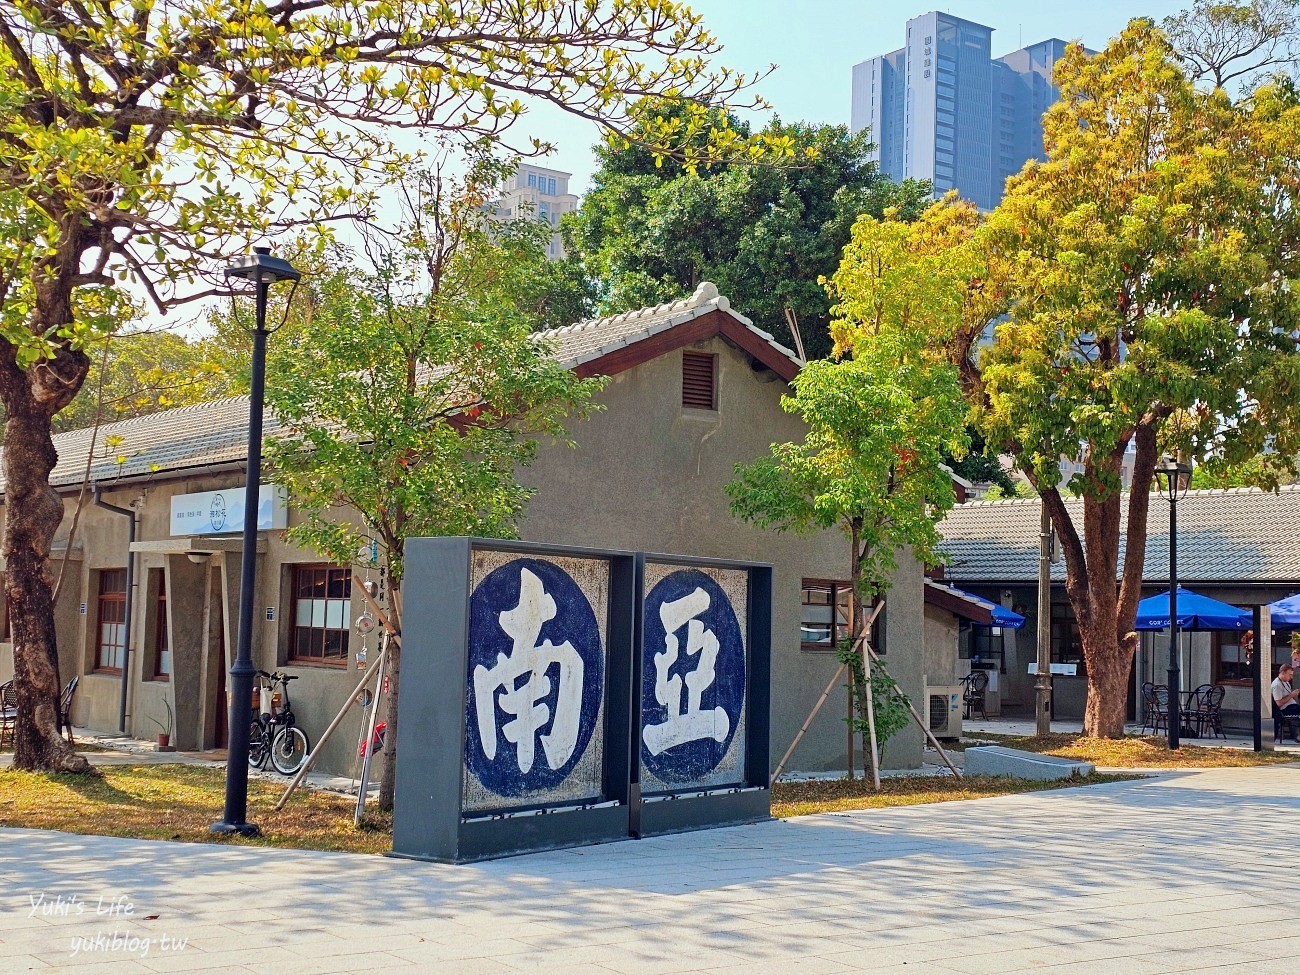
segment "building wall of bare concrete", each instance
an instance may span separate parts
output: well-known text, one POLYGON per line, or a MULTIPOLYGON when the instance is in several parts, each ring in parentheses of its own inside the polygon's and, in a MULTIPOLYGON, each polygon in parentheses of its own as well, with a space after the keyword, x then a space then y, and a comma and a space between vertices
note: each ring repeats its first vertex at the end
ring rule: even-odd
MULTIPOLYGON (((770 562, 775 566, 772 719, 772 760, 781 757, 838 666, 833 654, 801 649, 802 579, 847 579, 848 545, 838 530, 803 536, 759 530, 731 517, 724 490, 736 464, 766 455, 771 442, 800 438, 801 424, 778 407, 785 383, 718 337, 691 347, 717 356, 717 411, 682 409, 682 352, 673 350, 616 374, 599 397, 604 410, 569 430, 577 446, 545 445, 522 479, 537 490, 522 526, 523 538, 540 541, 770 562)), ((120 507, 138 506, 136 593, 132 622, 127 731, 136 737, 153 738, 174 713, 173 744, 182 749, 213 748, 221 739, 225 676, 235 652, 239 595, 240 539, 169 536, 172 495, 242 488, 243 470, 233 466, 218 473, 181 477, 163 470, 149 479, 105 489, 104 500, 120 507), (173 658, 170 680, 153 679, 157 624, 156 584, 165 577, 168 588, 167 635, 173 658)), ((82 511, 58 618, 63 675, 83 674, 72 711, 74 723, 101 732, 117 731, 121 676, 97 670, 96 602, 101 572, 126 566, 128 518, 86 503, 82 511)), ((260 532, 253 654, 255 667, 284 670, 300 678, 289 686, 296 716, 314 745, 359 678, 355 660, 362 639, 351 631, 345 668, 290 662, 292 565, 324 560, 285 541, 281 531, 260 532)), ((890 671, 909 695, 919 701, 923 669, 922 572, 904 553, 886 612, 886 658, 890 671)), ((787 767, 798 769, 842 769, 846 760, 845 691, 838 685, 787 767)), ((354 766, 362 713, 355 708, 318 760, 321 769, 347 775, 354 766)), ((921 732, 910 727, 888 744, 885 763, 914 768, 921 759, 921 732)), ((77 495, 72 491, 58 545, 65 544, 77 495)), ((352 598, 351 620, 362 612, 361 600, 352 598)), ((369 658, 373 666, 378 640, 371 636, 369 658)))
MULTIPOLYGON (((685 350, 717 355, 717 411, 682 408, 682 352, 665 354, 612 377, 599 399, 604 409, 572 432, 578 447, 546 447, 522 479, 536 490, 521 528, 524 539, 768 562, 773 563, 772 756, 778 762, 839 665, 831 652, 801 650, 802 579, 847 580, 849 545, 841 531, 825 531, 806 536, 762 530, 731 516, 724 488, 734 477, 734 465, 766 455, 772 443, 802 438, 802 422, 780 409, 779 400, 788 387, 770 372, 753 368, 748 357, 716 337, 685 350)), ((898 577, 887 598, 885 653, 890 672, 913 699, 920 700, 922 664, 922 578, 914 559, 902 555, 898 577)), ((843 768, 847 757, 845 691, 838 684, 787 767, 808 770, 843 768)), ((921 733, 910 727, 889 744, 885 761, 899 767, 917 767, 921 758, 921 733)))
MULTIPOLYGON (((172 495, 220 490, 242 491, 243 474, 240 470, 178 479, 161 472, 157 479, 103 491, 106 502, 138 511, 137 546, 129 646, 126 733, 150 740, 169 726, 173 745, 183 750, 218 747, 225 735, 225 677, 236 651, 241 545, 238 537, 174 538, 168 534, 172 495), (162 621, 171 653, 171 675, 165 679, 155 675, 159 622, 158 585, 165 578, 167 610, 162 621)), ((121 673, 98 668, 97 604, 100 572, 126 567, 129 518, 85 501, 73 546, 80 559, 69 564, 57 616, 62 676, 82 675, 72 706, 73 724, 101 733, 115 733, 119 727, 121 673)), ((355 662, 361 638, 352 633, 346 667, 292 662, 288 659, 291 567, 297 563, 318 564, 322 559, 284 540, 280 531, 260 533, 253 648, 254 666, 268 671, 281 669, 300 678, 289 685, 295 713, 314 743, 358 679, 355 662)), ((350 771, 361 723, 359 714, 338 732, 319 760, 324 767, 346 773, 350 771)), ((55 547, 65 546, 76 504, 76 494, 65 496, 67 510, 55 547)), ((359 599, 352 599, 352 619, 362 611, 359 599)), ((12 653, 1 652, 5 667, 12 670, 12 653)), ((374 661, 376 641, 372 637, 370 660, 374 661)))
POLYGON ((959 622, 951 612, 927 605, 924 610, 924 673, 927 686, 953 685, 968 672, 968 666, 959 666, 957 651, 959 636, 959 622))

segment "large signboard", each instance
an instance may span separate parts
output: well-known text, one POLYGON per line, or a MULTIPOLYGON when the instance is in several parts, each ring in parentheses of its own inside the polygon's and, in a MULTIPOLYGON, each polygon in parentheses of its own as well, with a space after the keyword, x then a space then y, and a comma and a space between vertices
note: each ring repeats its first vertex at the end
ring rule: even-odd
POLYGON ((468 538, 408 539, 405 566, 402 694, 393 854, 457 862, 768 817, 767 665, 770 642, 770 567, 468 538))
POLYGON ((711 560, 642 555, 641 588, 642 641, 638 661, 640 726, 637 792, 641 800, 634 812, 633 831, 639 835, 755 818, 768 809, 768 667, 770 651, 770 569, 711 560))
POLYGON ((475 551, 472 557, 466 697, 466 731, 463 803, 465 810, 500 810, 552 804, 598 801, 602 798, 604 735, 603 728, 610 563, 607 558, 522 558, 507 552, 475 551))
POLYGON ((670 565, 650 565, 646 567, 642 685, 641 780, 643 793, 741 783, 744 777, 744 707, 747 671, 744 620, 747 603, 747 574, 736 570, 711 570, 670 565))
MULTIPOLYGON (((170 535, 175 536, 195 536, 240 533, 244 527, 244 486, 237 486, 226 490, 179 495, 171 497, 170 535)), ((259 502, 257 516, 257 530, 262 531, 288 528, 288 513, 287 494, 281 486, 262 484, 259 489, 259 502)))

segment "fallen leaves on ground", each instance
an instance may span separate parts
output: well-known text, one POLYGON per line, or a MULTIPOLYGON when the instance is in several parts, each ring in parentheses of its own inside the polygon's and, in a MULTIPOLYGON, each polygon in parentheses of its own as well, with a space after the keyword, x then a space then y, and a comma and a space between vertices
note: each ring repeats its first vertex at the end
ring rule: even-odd
POLYGON ((354 797, 307 789, 295 793, 281 813, 273 810, 287 784, 249 779, 247 820, 261 828, 262 836, 248 839, 213 836, 209 825, 221 818, 224 806, 225 769, 162 764, 142 766, 104 766, 87 775, 35 773, 9 769, 0 772, 0 826, 48 829, 76 833, 196 842, 219 842, 378 854, 391 849, 391 817, 368 810, 367 821, 360 829, 353 825, 354 797))
POLYGON ((861 809, 879 808, 991 797, 1127 780, 1138 776, 1096 774, 1090 777, 1048 782, 993 776, 969 776, 957 779, 949 775, 888 777, 881 780, 881 791, 875 792, 869 779, 830 779, 777 783, 773 789, 773 816, 786 817, 861 809))
POLYGON ((1041 738, 1033 736, 1015 736, 973 731, 966 739, 967 749, 982 744, 997 745, 1072 759, 1092 762, 1100 767, 1123 768, 1188 768, 1260 766, 1295 762, 1300 757, 1293 753, 1264 751, 1260 752, 1239 748, 1210 747, 1187 744, 1172 753, 1165 738, 1150 736, 1129 736, 1117 739, 1088 738, 1080 734, 1055 733, 1041 738))

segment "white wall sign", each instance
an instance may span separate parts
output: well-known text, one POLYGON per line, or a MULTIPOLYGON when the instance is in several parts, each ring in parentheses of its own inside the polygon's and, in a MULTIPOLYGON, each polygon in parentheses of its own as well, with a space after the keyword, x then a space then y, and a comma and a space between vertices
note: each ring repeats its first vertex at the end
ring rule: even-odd
MULTIPOLYGON (((211 535, 242 532, 244 525, 244 487, 236 486, 226 490, 172 496, 171 501, 170 534, 176 536, 211 535)), ((281 486, 264 484, 260 486, 256 528, 261 531, 288 528, 288 512, 287 495, 281 486)))
MULTIPOLYGON (((1050 673, 1054 675, 1065 676, 1077 676, 1077 664, 1073 663, 1051 663, 1050 668, 1050 673)), ((1037 675, 1037 662, 1029 662, 1027 669, 1027 673, 1031 675, 1037 675)))

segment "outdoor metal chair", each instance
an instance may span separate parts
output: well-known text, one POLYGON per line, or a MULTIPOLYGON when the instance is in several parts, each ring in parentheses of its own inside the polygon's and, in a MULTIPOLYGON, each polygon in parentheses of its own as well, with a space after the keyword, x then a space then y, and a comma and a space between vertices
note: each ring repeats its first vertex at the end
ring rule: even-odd
POLYGON ((975 670, 961 680, 965 686, 963 697, 965 708, 965 716, 968 720, 974 717, 974 713, 977 709, 984 720, 988 720, 986 709, 986 694, 989 681, 988 672, 981 670, 975 670))
POLYGON ((1213 685, 1204 684, 1188 692, 1182 710, 1182 720, 1185 736, 1199 738, 1205 736, 1205 726, 1208 715, 1208 699, 1213 685))
POLYGON ((0 746, 4 745, 7 738, 12 744, 17 714, 17 700, 14 682, 10 680, 0 685, 0 746))
POLYGON ((1287 733, 1289 728, 1289 738, 1293 741, 1300 739, 1300 719, 1288 716, 1283 716, 1275 701, 1272 704, 1272 712, 1274 720, 1274 741, 1280 743, 1288 739, 1287 733))
POLYGON ((64 687, 60 696, 60 706, 59 715, 60 731, 65 732, 69 742, 73 744, 73 738, 70 711, 72 700, 79 683, 79 676, 73 676, 64 687))
POLYGON ((1142 682, 1140 689, 1140 701, 1142 709, 1142 724, 1140 729, 1143 733, 1149 728, 1154 729, 1155 714, 1154 689, 1153 681, 1142 682))
POLYGON ((1143 724, 1143 731, 1149 726, 1153 735, 1168 730, 1168 688, 1164 685, 1149 685, 1150 689, 1150 700, 1148 714, 1149 720, 1143 724))
POLYGON ((1226 734, 1223 729, 1222 722, 1221 706, 1227 690, 1221 685, 1214 685, 1209 687, 1201 700, 1201 706, 1197 716, 1198 730, 1202 737, 1211 736, 1226 739, 1226 734))

